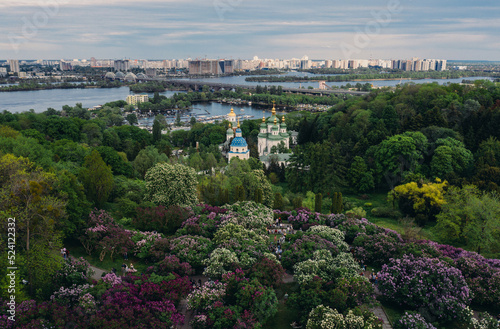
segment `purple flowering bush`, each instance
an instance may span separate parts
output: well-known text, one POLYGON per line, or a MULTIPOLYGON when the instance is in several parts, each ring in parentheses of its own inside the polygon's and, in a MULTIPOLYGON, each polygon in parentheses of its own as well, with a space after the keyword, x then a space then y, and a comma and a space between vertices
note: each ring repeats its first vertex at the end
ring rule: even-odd
POLYGON ((352 244, 354 256, 361 261, 365 263, 377 266, 380 266, 386 263, 397 254, 399 250, 403 245, 402 239, 398 235, 390 233, 388 234, 384 232, 371 235, 367 235, 366 233, 360 233, 354 240, 352 244))
POLYGON ((181 276, 191 275, 194 274, 194 271, 190 264, 186 262, 181 262, 176 256, 172 255, 167 255, 162 261, 158 262, 153 266, 152 266, 147 269, 147 273, 156 273, 160 275, 167 275, 171 273, 175 273, 181 276))
POLYGON ((495 310, 500 311, 500 271, 499 260, 495 259, 487 259, 475 252, 468 251, 448 245, 443 245, 430 241, 421 241, 426 244, 436 249, 439 254, 443 257, 451 260, 455 267, 461 271, 469 287, 473 294, 473 303, 494 308, 495 310))
POLYGON ((417 258, 412 255, 406 255, 399 259, 393 259, 387 264, 383 266, 379 276, 379 289, 384 298, 412 310, 419 310, 423 309, 429 314, 423 314, 431 318, 443 322, 459 320, 466 307, 470 302, 472 296, 461 271, 438 259, 426 258, 417 258))
POLYGON ((437 329, 432 324, 428 323, 422 315, 416 312, 407 312, 394 324, 394 329, 437 329))
POLYGON ((117 328, 129 329, 136 328, 162 328, 166 329, 182 324, 185 317, 177 311, 176 307, 182 298, 188 295, 192 288, 188 277, 180 277, 174 274, 167 277, 162 277, 154 275, 130 276, 130 280, 123 281, 113 274, 109 274, 94 287, 88 285, 63 288, 54 293, 50 301, 39 302, 30 299, 17 305, 16 314, 16 322, 6 321, 6 301, 0 300, 0 327, 8 329, 13 328, 117 328))
POLYGON ((181 228, 177 230, 176 235, 200 235, 211 239, 216 231, 219 224, 220 224, 222 213, 211 212, 207 214, 201 214, 192 216, 187 219, 181 224, 181 228))
POLYGON ((316 212, 312 212, 306 208, 299 208, 294 210, 288 218, 288 222, 293 225, 293 229, 297 230, 301 228, 305 230, 306 229, 313 225, 325 225, 326 221, 326 216, 316 212))
POLYGON ((260 283, 266 286, 277 288, 283 283, 283 278, 285 271, 282 265, 275 259, 270 259, 266 257, 262 257, 261 259, 256 262, 248 272, 249 278, 253 279, 254 278, 258 279, 260 283))

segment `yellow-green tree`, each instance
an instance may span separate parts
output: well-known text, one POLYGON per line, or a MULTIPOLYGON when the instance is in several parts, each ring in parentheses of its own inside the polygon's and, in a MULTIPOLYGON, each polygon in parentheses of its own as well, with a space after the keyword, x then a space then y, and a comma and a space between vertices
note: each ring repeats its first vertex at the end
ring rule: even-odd
POLYGON ((441 208, 446 202, 444 197, 446 188, 448 184, 447 181, 441 181, 439 178, 434 183, 420 182, 412 182, 397 186, 388 194, 389 200, 397 202, 402 213, 415 218, 418 224, 423 225, 429 220, 433 220, 438 213, 440 212, 441 208))
POLYGON ((0 222, 3 232, 7 232, 8 218, 15 218, 15 229, 17 241, 16 255, 19 260, 24 256, 25 262, 22 271, 30 285, 30 291, 33 297, 33 287, 40 289, 46 288, 50 283, 53 274, 60 265, 60 258, 54 258, 60 245, 60 233, 56 228, 66 217, 66 203, 56 188, 57 178, 55 174, 45 172, 28 159, 7 154, 0 158, 0 209, 1 217, 0 222))

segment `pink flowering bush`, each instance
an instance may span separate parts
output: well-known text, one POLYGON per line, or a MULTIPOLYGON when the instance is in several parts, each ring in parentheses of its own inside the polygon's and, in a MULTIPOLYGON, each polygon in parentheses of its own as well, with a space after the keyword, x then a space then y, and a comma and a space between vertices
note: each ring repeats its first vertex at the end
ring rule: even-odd
POLYGON ((463 312, 471 300, 470 290, 460 270, 457 269, 438 259, 424 258, 416 258, 412 255, 406 255, 399 259, 392 259, 388 264, 383 266, 379 276, 379 289, 384 298, 412 310, 418 310, 429 319, 445 322, 460 320, 463 312))
POLYGON ((213 304, 217 301, 222 301, 226 293, 226 288, 227 284, 217 281, 206 281, 201 287, 197 287, 192 293, 188 295, 187 299, 188 303, 187 305, 189 309, 200 311, 206 311, 211 308, 213 304))
POLYGON ((70 287, 66 288, 67 287, 61 287, 57 292, 56 290, 50 298, 53 301, 57 302, 62 305, 74 305, 78 302, 80 297, 88 291, 88 290, 94 286, 87 284, 82 285, 74 285, 70 287))
POLYGON ((131 231, 126 230, 117 223, 106 211, 94 209, 89 216, 88 227, 79 239, 89 255, 95 250, 100 254, 100 260, 102 261, 107 254, 112 258, 115 253, 123 253, 133 248, 134 244, 131 239, 131 231))
POLYGON ((54 294, 50 301, 42 302, 26 301, 17 305, 16 314, 16 322, 6 321, 6 301, 0 300, 0 328, 82 328, 121 328, 125 329, 146 328, 161 328, 168 329, 183 323, 185 317, 177 311, 176 307, 182 298, 188 295, 192 288, 188 277, 182 277, 172 274, 168 277, 153 275, 131 276, 130 280, 119 283, 114 281, 118 279, 112 275, 105 277, 106 281, 100 280, 96 287, 88 286, 75 286, 68 289, 62 288, 54 294))
POLYGON ((147 258, 151 256, 151 249, 157 240, 164 238, 163 235, 155 231, 152 232, 148 231, 143 232, 139 231, 127 231, 131 233, 131 239, 135 245, 133 251, 135 256, 139 258, 147 258))
POLYGON ((113 273, 107 273, 103 278, 102 276, 102 281, 103 281, 111 285, 112 286, 114 286, 122 283, 122 278, 113 273))

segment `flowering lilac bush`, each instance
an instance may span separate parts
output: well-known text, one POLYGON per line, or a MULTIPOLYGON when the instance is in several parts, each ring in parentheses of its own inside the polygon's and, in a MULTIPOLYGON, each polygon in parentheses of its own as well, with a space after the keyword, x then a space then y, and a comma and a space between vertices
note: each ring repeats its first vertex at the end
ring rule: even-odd
POLYGON ((391 259, 389 264, 383 266, 379 276, 379 289, 383 296, 387 300, 395 302, 410 309, 415 310, 423 308, 429 312, 428 317, 433 318, 442 322, 459 320, 465 308, 471 301, 471 294, 466 282, 461 272, 457 269, 438 259, 422 258, 416 258, 412 255, 406 255, 401 259, 391 259))
POLYGON ((162 261, 158 262, 153 266, 148 268, 147 271, 149 273, 156 273, 160 275, 167 275, 170 273, 175 273, 181 276, 191 275, 194 274, 194 271, 189 263, 185 262, 181 262, 177 257, 173 255, 165 256, 165 257, 162 261))
POLYGON ((89 255, 95 250, 100 254, 101 262, 108 253, 112 260, 114 253, 123 253, 133 248, 134 244, 131 239, 131 231, 126 230, 117 223, 106 211, 94 209, 89 215, 88 226, 83 235, 79 239, 89 255))
POLYGON ((135 256, 139 258, 146 258, 151 256, 150 252, 152 247, 157 240, 164 238, 163 234, 158 233, 155 231, 151 232, 147 231, 143 232, 137 231, 129 231, 131 234, 131 239, 135 245, 133 251, 135 256))
POLYGON ((195 236, 185 235, 172 239, 170 242, 170 250, 172 254, 178 257, 181 262, 185 262, 189 263, 192 267, 196 268, 200 268, 203 266, 202 261, 207 258, 214 248, 212 243, 210 239, 200 236, 195 236))
POLYGON ((245 269, 249 268, 261 257, 268 252, 269 240, 269 236, 262 234, 253 230, 247 229, 240 225, 229 223, 220 228, 216 233, 213 240, 215 244, 218 248, 223 248, 234 252, 238 259, 239 265, 245 269))
POLYGON ((442 257, 451 259, 455 267, 461 271, 467 283, 473 294, 473 302, 478 304, 493 307, 500 312, 500 268, 498 265, 499 260, 487 259, 475 252, 468 251, 448 245, 443 245, 430 241, 421 242, 428 245, 437 250, 442 257))
POLYGON ((88 290, 94 286, 87 284, 82 285, 74 285, 68 288, 62 287, 57 291, 54 292, 50 299, 57 302, 62 305, 68 305, 72 306, 78 303, 80 297, 88 291, 88 290))
POLYGON ((292 224, 294 229, 297 230, 301 228, 306 229, 313 224, 325 225, 326 221, 326 216, 322 215, 321 213, 313 212, 306 208, 300 208, 291 212, 293 213, 288 217, 288 222, 292 224))
POLYGON ((377 266, 380 266, 386 263, 398 253, 399 249, 403 246, 403 243, 399 236, 393 234, 379 233, 371 235, 367 235, 366 233, 360 233, 354 240, 352 244, 354 256, 361 261, 365 263, 377 266))
POLYGON ((342 278, 349 278, 357 276, 362 270, 358 263, 354 259, 350 253, 340 253, 333 258, 329 250, 318 250, 313 253, 312 258, 296 264, 294 266, 294 274, 298 282, 302 284, 305 282, 312 281, 315 277, 319 277, 326 281, 333 281, 342 278))
POLYGON ((107 273, 102 279, 104 282, 109 284, 112 286, 114 286, 122 283, 122 278, 113 273, 107 273))
POLYGON ((87 261, 83 258, 76 259, 74 258, 70 258, 64 262, 61 268, 55 273, 53 281, 54 284, 57 288, 62 287, 69 287, 73 285, 81 285, 87 283, 91 277, 94 272, 87 261))
POLYGON ((251 201, 240 201, 230 205, 223 206, 229 211, 222 217, 221 224, 223 226, 230 223, 240 225, 248 229, 263 230, 273 224, 273 210, 261 204, 251 201))
POLYGON ((351 310, 344 315, 340 313, 335 309, 331 309, 329 306, 319 305, 311 311, 306 325, 306 329, 338 329, 336 328, 349 329, 380 328, 382 327, 379 319, 374 314, 370 312, 366 314, 357 314, 351 310))
POLYGON ((437 329, 432 324, 428 323, 422 315, 416 312, 407 312, 394 324, 394 329, 437 329))
POLYGON ((225 248, 217 248, 211 253, 209 258, 203 261, 203 264, 207 266, 202 274, 210 278, 221 278, 223 274, 235 269, 239 264, 239 260, 235 252, 225 248))
POLYGON ((188 295, 187 299, 188 303, 187 305, 188 309, 193 309, 199 311, 207 311, 217 301, 222 301, 224 297, 226 292, 226 288, 227 284, 217 281, 206 281, 202 286, 195 289, 192 293, 188 295))
POLYGON ((98 282, 97 286, 75 286, 68 289, 63 287, 52 296, 51 300, 46 302, 26 301, 17 305, 16 314, 16 322, 7 322, 4 316, 7 304, 0 299, 0 328, 7 328, 110 328, 163 328, 167 329, 180 324, 184 321, 184 316, 177 312, 175 305, 179 303, 180 299, 188 295, 192 288, 188 278, 175 275, 168 277, 162 277, 151 275, 144 275, 140 277, 131 276, 129 281, 117 282, 120 280, 111 274, 98 282))
POLYGON ((262 257, 261 259, 256 262, 248 272, 248 276, 252 279, 255 278, 259 280, 259 282, 266 286, 277 288, 282 284, 285 271, 281 264, 275 259, 271 259, 266 257, 262 257))
POLYGON ((314 251, 324 249, 331 252, 332 256, 336 256, 340 251, 337 245, 328 240, 316 235, 307 235, 299 232, 288 245, 285 246, 282 256, 282 263, 285 268, 291 270, 296 263, 304 261, 310 258, 314 251))
POLYGON ((331 228, 327 226, 321 225, 316 225, 318 226, 313 226, 309 228, 306 232, 307 235, 316 235, 333 243, 338 247, 339 251, 344 252, 348 251, 349 247, 345 242, 345 238, 344 233, 337 229, 331 228))
POLYGON ((176 235, 200 235, 211 239, 220 223, 222 215, 215 212, 209 212, 211 213, 196 215, 192 216, 187 219, 181 224, 181 228, 177 230, 176 235))

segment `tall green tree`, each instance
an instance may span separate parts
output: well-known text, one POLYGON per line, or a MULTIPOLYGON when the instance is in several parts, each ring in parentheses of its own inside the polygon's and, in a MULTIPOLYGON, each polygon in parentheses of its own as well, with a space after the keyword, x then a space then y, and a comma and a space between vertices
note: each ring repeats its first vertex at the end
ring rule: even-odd
POLYGON ((83 183, 88 200, 92 201, 97 207, 102 207, 107 200, 113 188, 114 183, 112 171, 111 167, 106 164, 97 150, 93 150, 90 155, 86 156, 79 175, 80 181, 83 183))
POLYGON ((162 127, 159 121, 155 119, 154 123, 153 124, 153 143, 155 143, 161 140, 162 136, 162 127))
POLYGON ((469 185, 462 188, 454 187, 449 188, 445 197, 446 202, 442 207, 441 212, 436 216, 437 220, 436 230, 443 241, 449 243, 461 243, 479 253, 484 252, 500 251, 500 201, 497 195, 479 191, 475 186, 469 185))
POLYGON ((322 195, 321 193, 317 193, 315 196, 315 201, 314 208, 315 212, 321 213, 322 209, 322 195))

